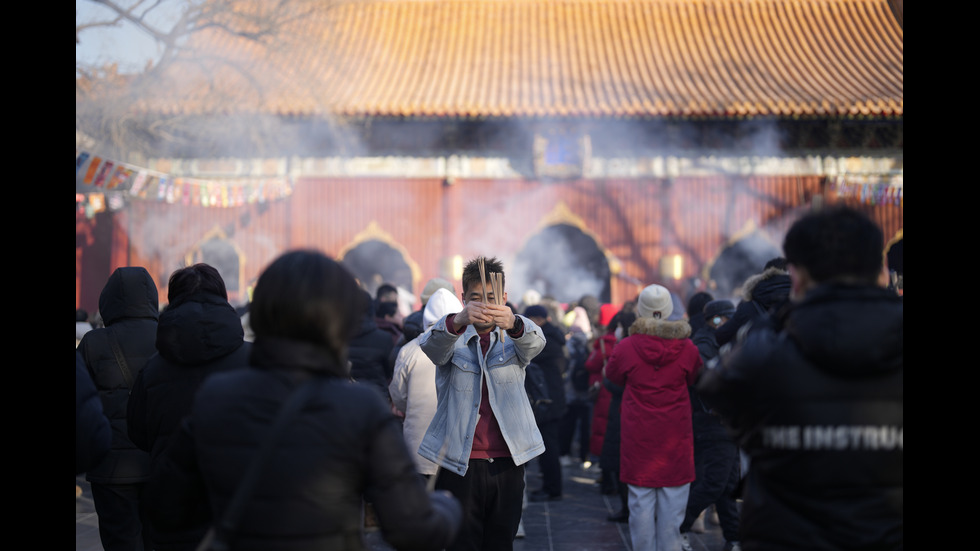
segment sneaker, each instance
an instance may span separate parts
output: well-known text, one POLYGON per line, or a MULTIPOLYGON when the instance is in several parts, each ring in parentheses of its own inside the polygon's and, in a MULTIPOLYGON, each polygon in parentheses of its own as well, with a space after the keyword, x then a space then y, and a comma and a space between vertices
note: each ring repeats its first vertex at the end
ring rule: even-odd
POLYGON ((525 529, 523 524, 523 520, 521 518, 521 520, 518 527, 517 532, 515 537, 519 539, 523 538, 526 536, 525 529))
POLYGON ((694 551, 690 543, 688 533, 684 532, 686 533, 681 533, 681 549, 684 551, 694 551))

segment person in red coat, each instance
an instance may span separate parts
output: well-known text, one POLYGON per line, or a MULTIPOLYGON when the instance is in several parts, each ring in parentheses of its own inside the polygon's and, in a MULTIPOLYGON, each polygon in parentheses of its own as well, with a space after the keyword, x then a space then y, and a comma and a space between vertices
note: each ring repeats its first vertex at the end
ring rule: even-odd
POLYGON ((685 320, 667 321, 673 309, 670 291, 659 285, 650 285, 641 292, 636 307, 638 317, 629 330, 630 335, 617 344, 606 366, 606 377, 613 383, 624 387, 621 409, 621 452, 620 477, 629 487, 629 526, 633 548, 640 551, 681 549, 680 525, 685 514, 690 484, 695 478, 691 408, 688 387, 694 384, 703 365, 698 350, 690 339, 690 326, 685 320))
MULTIPOLYGON (((595 399, 591 424, 590 453, 596 457, 601 457, 607 422, 609 415, 609 405, 611 401, 611 392, 603 386, 603 382, 605 365, 617 342, 614 325, 608 325, 605 333, 593 341, 593 349, 584 366, 589 372, 590 389, 595 389, 595 399)), ((600 490, 602 494, 611 495, 616 493, 616 473, 600 462, 601 477, 600 482, 600 490)))

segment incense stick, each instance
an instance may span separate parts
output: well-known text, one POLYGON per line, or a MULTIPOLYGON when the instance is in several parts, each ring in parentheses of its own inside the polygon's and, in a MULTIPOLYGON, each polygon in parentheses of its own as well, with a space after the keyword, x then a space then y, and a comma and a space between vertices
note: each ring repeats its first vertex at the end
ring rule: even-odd
POLYGON ((483 287, 483 293, 482 298, 483 304, 487 302, 486 283, 485 271, 484 258, 480 257, 478 260, 480 276, 483 287))

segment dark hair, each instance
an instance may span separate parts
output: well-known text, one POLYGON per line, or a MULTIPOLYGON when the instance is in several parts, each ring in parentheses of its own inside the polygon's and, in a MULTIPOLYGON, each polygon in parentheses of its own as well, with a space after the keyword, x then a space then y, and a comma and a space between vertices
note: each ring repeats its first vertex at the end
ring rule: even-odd
POLYGON ((388 283, 383 283, 378 287, 376 291, 375 300, 380 302, 383 296, 395 294, 397 299, 398 292, 397 288, 393 285, 388 283))
POLYGON ((504 273, 502 263, 495 257, 488 259, 484 257, 478 257, 469 261, 464 267, 461 279, 462 287, 464 295, 469 292, 471 286, 484 280, 486 281, 488 295, 490 290, 490 278, 489 273, 493 272, 501 274, 501 283, 504 283, 504 273), (481 258, 483 259, 485 273, 481 276, 479 269, 479 262, 481 258))
POLYGON ((88 321, 89 316, 87 310, 79 308, 76 311, 76 322, 84 322, 88 321))
POLYGON ((194 293, 201 292, 217 295, 228 301, 226 286, 219 272, 212 266, 205 263, 200 263, 179 269, 171 274, 168 284, 168 302, 171 304, 194 293))
POLYGON ((787 263, 804 267, 814 281, 820 283, 842 278, 854 278, 872 284, 876 282, 882 268, 884 243, 882 230, 863 213, 851 207, 825 207, 807 214, 792 225, 785 237, 783 247, 787 263))
POLYGON ((370 304, 364 304, 369 297, 358 285, 351 273, 341 264, 318 251, 305 249, 284 253, 271 263, 258 278, 250 306, 250 324, 257 340, 267 337, 279 337, 309 342, 326 347, 340 364, 345 364, 348 344, 370 304))
MULTIPOLYGON (((622 333, 624 336, 628 335, 629 329, 636 320, 638 315, 634 312, 624 311, 621 310, 616 317, 616 325, 622 328, 622 333)), ((614 332, 616 327, 613 327, 614 332)))

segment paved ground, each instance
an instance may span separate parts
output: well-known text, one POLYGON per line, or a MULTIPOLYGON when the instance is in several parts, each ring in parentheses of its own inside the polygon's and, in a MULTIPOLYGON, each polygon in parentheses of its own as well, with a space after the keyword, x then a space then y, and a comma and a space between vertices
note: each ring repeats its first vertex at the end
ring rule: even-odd
MULTIPOLYGON (((619 497, 600 494, 596 480, 598 472, 576 466, 564 469, 564 500, 551 502, 527 503, 523 520, 526 536, 515 541, 514 551, 632 551, 627 525, 606 520, 607 515, 619 508, 619 497)), ((76 477, 76 484, 83 488, 83 495, 76 500, 76 551, 103 551, 98 535, 97 520, 92 503, 90 489, 83 477, 76 477)), ((695 551, 722 551, 724 543, 719 527, 708 520, 704 522, 706 533, 691 533, 691 543, 695 551)), ((371 551, 391 551, 381 539, 378 532, 369 532, 366 536, 371 551)), ((536 464, 533 460, 528 470, 528 487, 533 490, 541 486, 536 464)))

